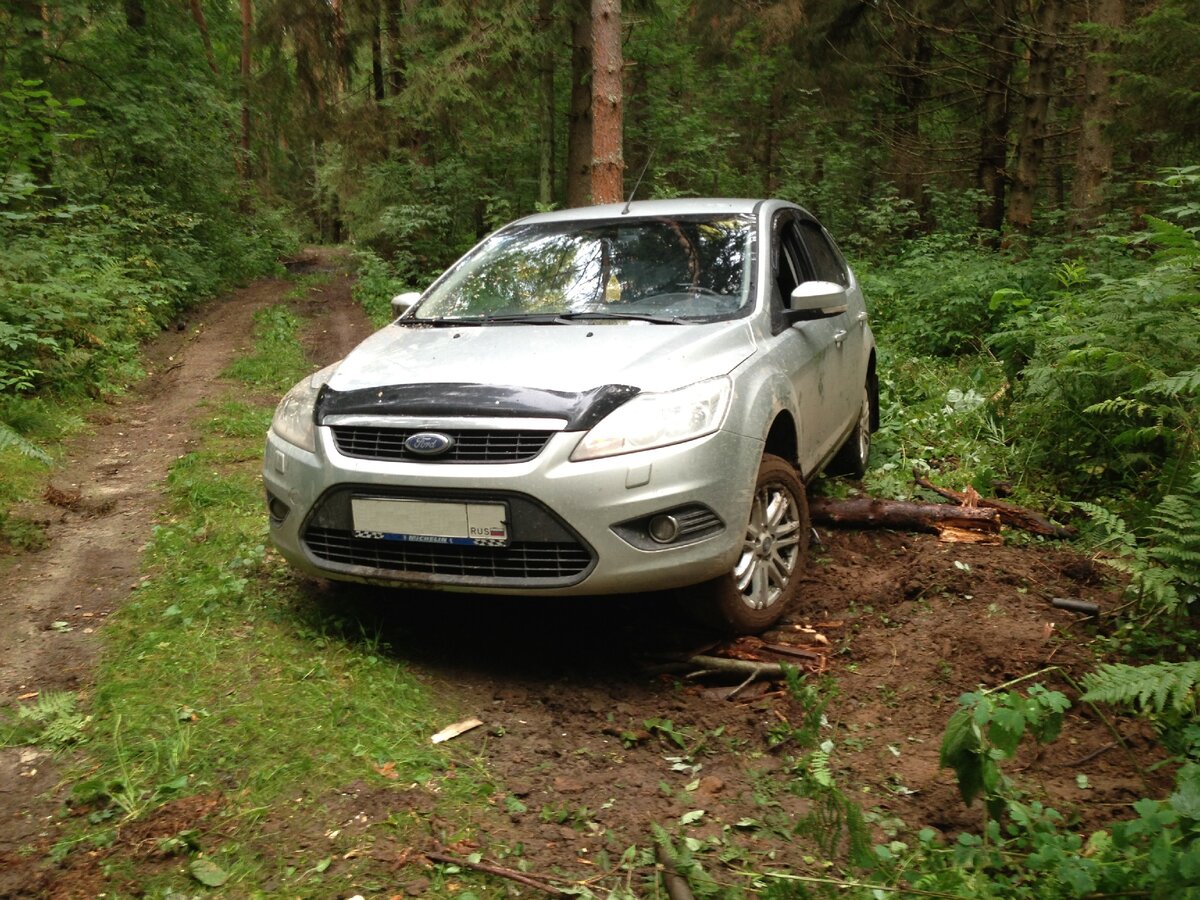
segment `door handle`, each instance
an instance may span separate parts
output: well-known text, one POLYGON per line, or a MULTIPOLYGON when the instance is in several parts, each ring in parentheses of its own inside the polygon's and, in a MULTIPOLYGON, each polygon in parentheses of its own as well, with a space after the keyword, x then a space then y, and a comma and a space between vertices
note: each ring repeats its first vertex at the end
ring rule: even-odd
POLYGON ((865 328, 866 323, 868 318, 868 314, 866 311, 862 311, 856 316, 856 320, 860 326, 860 328, 865 328))
POLYGON ((847 336, 847 331, 842 330, 835 333, 833 339, 836 345, 841 348, 847 336))

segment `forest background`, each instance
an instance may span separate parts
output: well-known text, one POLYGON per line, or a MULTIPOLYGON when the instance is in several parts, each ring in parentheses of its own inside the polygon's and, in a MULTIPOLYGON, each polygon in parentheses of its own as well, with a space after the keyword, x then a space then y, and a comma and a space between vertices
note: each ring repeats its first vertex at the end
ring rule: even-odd
MULTIPOLYGON (((810 208, 839 240, 865 284, 880 342, 884 418, 865 488, 884 497, 910 495, 912 470, 1044 508, 1080 524, 1096 554, 1130 575, 1130 606, 1118 638, 1127 648, 1191 674, 1176 693, 1183 760, 1200 756, 1195 714, 1197 596, 1200 591, 1200 403, 1200 4, 1193 0, 807 1, 609 0, 620 33, 624 187, 642 197, 779 195, 810 208)), ((7 0, 0 7, 0 455, 10 471, 41 464, 72 419, 62 404, 120 389, 138 376, 136 346, 224 287, 270 270, 301 241, 351 244, 359 256, 361 298, 382 317, 391 293, 422 286, 490 229, 526 212, 589 202, 593 167, 593 5, 575 0, 328 0, 125 0, 118 2, 7 0)), ((37 540, 8 510, 26 483, 14 476, 0 486, 0 533, 14 547, 37 540)))

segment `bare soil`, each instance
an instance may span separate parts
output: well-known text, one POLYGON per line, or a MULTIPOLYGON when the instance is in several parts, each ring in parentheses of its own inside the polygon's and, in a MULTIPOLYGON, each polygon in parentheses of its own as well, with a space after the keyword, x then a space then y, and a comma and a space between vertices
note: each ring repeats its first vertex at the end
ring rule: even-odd
MULTIPOLYGON (((465 766, 481 758, 498 789, 490 810, 475 823, 435 821, 428 792, 373 773, 305 804, 272 812, 259 827, 263 852, 332 859, 387 896, 434 896, 421 852, 439 846, 496 860, 520 848, 531 874, 600 877, 629 845, 650 846, 653 823, 760 858, 770 850, 777 866, 797 865, 812 846, 792 839, 794 824, 810 810, 787 768, 796 747, 778 740, 805 712, 778 684, 751 684, 731 700, 724 697, 739 680, 717 682, 652 671, 661 653, 711 650, 711 640, 684 622, 672 598, 654 596, 556 600, 356 590, 336 592, 310 585, 319 602, 355 610, 451 707, 485 722, 451 744, 465 766), (402 846, 378 825, 399 814, 427 820, 428 847, 402 846), (678 820, 695 809, 705 813, 684 829, 678 820), (672 769, 679 756, 700 768, 672 769), (736 826, 747 819, 763 825, 754 831, 736 826)), ((1055 596, 1091 600, 1111 610, 1120 588, 1088 561, 1062 546, 1014 541, 1002 546, 947 544, 925 535, 822 530, 800 606, 766 640, 811 654, 787 658, 830 679, 837 692, 821 736, 834 740, 833 769, 839 786, 868 811, 876 839, 899 826, 931 826, 949 834, 978 826, 980 812, 963 807, 950 772, 938 769, 940 735, 960 693, 1048 669, 1037 681, 1076 696, 1070 680, 1089 670, 1091 626, 1049 605, 1055 596)), ((150 376, 128 396, 105 406, 55 475, 48 501, 22 512, 46 524, 47 549, 9 561, 0 586, 0 704, 9 705, 54 689, 89 692, 103 619, 122 604, 138 576, 139 556, 162 500, 159 487, 172 461, 189 450, 207 398, 219 395, 218 375, 248 344, 253 312, 282 298, 292 283, 267 279, 194 311, 183 332, 165 334, 147 350, 150 376)), ((1092 709, 1076 704, 1057 743, 1020 759, 1013 772, 1029 790, 1086 828, 1123 816, 1132 799, 1161 791, 1163 777, 1140 774, 1155 752, 1149 735, 1137 723, 1115 722, 1122 743, 1092 709)), ((0 749, 0 897, 92 896, 106 889, 99 861, 72 857, 68 869, 47 868, 45 859, 65 793, 54 758, 30 748, 0 749)), ((332 282, 300 304, 309 317, 305 342, 316 363, 336 360, 371 330, 349 293, 350 277, 339 270, 332 282)), ((178 821, 215 829, 221 797, 208 795, 175 801, 123 832, 115 852, 146 874, 171 863, 148 849, 179 831, 178 821)), ((337 269, 338 258, 313 253, 313 266, 337 269)), ((752 653, 753 641, 717 652, 752 653)))

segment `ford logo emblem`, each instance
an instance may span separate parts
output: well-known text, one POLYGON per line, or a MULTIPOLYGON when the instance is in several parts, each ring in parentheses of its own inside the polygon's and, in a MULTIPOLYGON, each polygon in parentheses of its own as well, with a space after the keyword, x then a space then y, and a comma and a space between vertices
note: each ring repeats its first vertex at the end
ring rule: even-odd
POLYGON ((404 447, 412 453, 424 456, 437 456, 447 451, 454 445, 454 439, 448 435, 435 432, 419 432, 411 435, 404 441, 404 447))

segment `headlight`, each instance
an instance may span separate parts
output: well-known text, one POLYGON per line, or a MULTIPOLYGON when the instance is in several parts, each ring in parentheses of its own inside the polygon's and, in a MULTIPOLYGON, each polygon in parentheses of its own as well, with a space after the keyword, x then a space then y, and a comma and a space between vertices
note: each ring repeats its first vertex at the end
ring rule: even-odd
POLYGON ((669 445, 700 437, 716 431, 721 425, 728 409, 732 388, 729 378, 719 377, 668 392, 640 394, 615 410, 590 430, 582 439, 570 457, 574 461, 605 457, 669 445))
POLYGON ((285 395, 276 408, 271 427, 275 434, 286 441, 310 452, 316 452, 316 439, 314 417, 314 406, 319 389, 328 381, 336 367, 336 363, 309 376, 296 385, 285 395))

